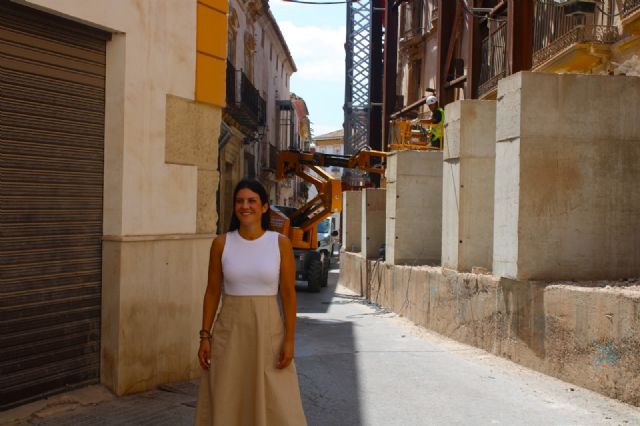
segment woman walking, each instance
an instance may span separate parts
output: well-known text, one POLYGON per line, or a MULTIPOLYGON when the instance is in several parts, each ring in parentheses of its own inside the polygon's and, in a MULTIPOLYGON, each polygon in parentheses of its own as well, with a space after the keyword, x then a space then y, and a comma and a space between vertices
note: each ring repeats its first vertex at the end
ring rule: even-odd
POLYGON ((258 181, 243 180, 235 187, 233 215, 229 232, 216 238, 211 247, 207 287, 203 304, 203 317, 198 356, 200 364, 206 372, 201 383, 195 425, 202 426, 242 425, 257 426, 306 425, 299 390, 297 375, 293 361, 296 311, 295 267, 291 243, 285 236, 268 230, 269 208, 267 193, 258 181), (222 307, 211 331, 223 290, 222 307), (281 297, 284 323, 277 302, 278 290, 281 297))

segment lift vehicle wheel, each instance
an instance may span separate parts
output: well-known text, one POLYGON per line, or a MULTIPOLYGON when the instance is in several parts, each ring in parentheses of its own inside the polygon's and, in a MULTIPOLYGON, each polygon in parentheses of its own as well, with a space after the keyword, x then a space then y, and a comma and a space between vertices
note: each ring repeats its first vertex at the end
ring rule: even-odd
POLYGON ((328 278, 331 260, 331 258, 328 252, 324 251, 321 252, 322 268, 322 281, 321 286, 325 288, 328 284, 328 278))
POLYGON ((309 291, 314 292, 319 292, 322 286, 323 272, 323 265, 320 253, 316 252, 310 253, 310 258, 308 262, 308 287, 309 291))

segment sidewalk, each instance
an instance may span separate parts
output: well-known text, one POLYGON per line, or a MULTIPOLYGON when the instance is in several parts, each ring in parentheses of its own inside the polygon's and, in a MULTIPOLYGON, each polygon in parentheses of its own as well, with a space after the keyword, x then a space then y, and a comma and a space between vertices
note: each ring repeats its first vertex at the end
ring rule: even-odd
MULTIPOLYGON (((310 426, 395 425, 484 425, 494 424, 517 425, 640 425, 640 410, 524 368, 475 348, 457 343, 419 328, 383 309, 370 305, 361 298, 336 285, 338 270, 330 273, 330 285, 319 294, 307 293, 302 286, 298 294, 298 325, 296 347, 296 360, 305 410, 310 426)), ((91 397, 65 406, 57 396, 59 402, 37 412, 21 423, 47 426, 70 425, 192 425, 195 411, 197 382, 184 382, 161 387, 152 391, 120 398, 104 394, 103 387, 86 388, 84 392, 94 392, 103 402, 91 406, 91 397)))

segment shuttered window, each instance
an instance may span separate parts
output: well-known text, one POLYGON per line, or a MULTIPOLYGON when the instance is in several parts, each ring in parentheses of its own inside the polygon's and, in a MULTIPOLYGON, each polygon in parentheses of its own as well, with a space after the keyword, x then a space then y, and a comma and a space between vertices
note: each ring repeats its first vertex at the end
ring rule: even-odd
POLYGON ((99 381, 100 341, 102 202, 103 184, 105 49, 109 34, 62 18, 0 0, 0 405, 0 409, 5 409, 58 392, 99 381))

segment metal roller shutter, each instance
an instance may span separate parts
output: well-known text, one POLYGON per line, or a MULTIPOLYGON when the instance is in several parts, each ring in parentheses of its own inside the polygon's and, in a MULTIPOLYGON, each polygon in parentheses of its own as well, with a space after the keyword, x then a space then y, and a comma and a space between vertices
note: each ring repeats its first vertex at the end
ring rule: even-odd
POLYGON ((101 261, 104 123, 105 49, 109 34, 62 18, 0 0, 0 409, 5 409, 51 394, 98 381, 100 354, 101 261))

